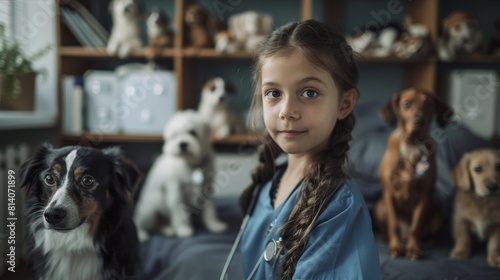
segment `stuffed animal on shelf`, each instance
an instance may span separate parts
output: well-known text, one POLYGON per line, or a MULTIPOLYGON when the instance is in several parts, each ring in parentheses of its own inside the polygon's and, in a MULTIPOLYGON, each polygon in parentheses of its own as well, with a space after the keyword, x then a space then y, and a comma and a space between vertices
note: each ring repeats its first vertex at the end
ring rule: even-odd
POLYGON ((394 44, 393 53, 395 56, 403 58, 421 57, 430 53, 432 49, 432 44, 429 29, 423 24, 418 24, 412 22, 411 18, 407 17, 405 21, 405 28, 398 41, 394 44))
POLYGON ((215 44, 215 48, 216 52, 221 53, 233 53, 239 50, 243 50, 243 44, 237 40, 234 34, 226 28, 223 28, 217 32, 214 38, 215 44))
POLYGON ((160 54, 162 49, 172 47, 173 43, 173 33, 169 30, 169 26, 170 20, 166 13, 159 8, 155 6, 150 12, 147 17, 146 24, 147 22, 147 30, 149 45, 150 50, 148 55, 150 59, 152 59, 160 54))
POLYGON ((443 19, 441 26, 441 35, 437 43, 438 56, 441 60, 448 61, 453 60, 457 55, 466 54, 471 54, 477 51, 481 48, 483 35, 479 25, 479 19, 472 13, 465 11, 455 11, 443 19))
POLYGON ((109 7, 113 20, 113 25, 110 38, 107 44, 107 53, 111 55, 120 57, 121 58, 125 58, 129 56, 133 49, 140 48, 143 46, 140 34, 139 22, 143 17, 143 8, 142 3, 138 0, 112 0, 109 7))
POLYGON ((208 121, 211 132, 211 136, 215 139, 222 139, 228 137, 229 135, 243 132, 243 123, 237 114, 229 110, 228 105, 228 98, 234 91, 233 86, 227 81, 220 77, 215 77, 206 81, 202 89, 201 98, 198 108, 198 112, 204 119, 208 121))
POLYGON ((359 53, 365 53, 369 52, 376 47, 377 43, 377 34, 370 30, 369 30, 362 32, 360 31, 355 33, 351 35, 346 36, 346 40, 348 41, 354 52, 359 53))
POLYGON ((208 12, 201 6, 197 4, 192 4, 187 7, 184 18, 187 30, 187 40, 188 38, 187 46, 195 48, 213 48, 214 46, 213 38, 211 30, 211 23, 212 21, 208 12))
MULTIPOLYGON (((240 49, 248 51, 254 51, 258 44, 260 43, 268 37, 272 29, 272 24, 273 20, 271 15, 255 11, 249 11, 233 15, 228 20, 228 34, 226 38, 229 42, 227 52, 234 50, 240 49)), ((222 49, 220 51, 224 52, 226 50, 222 49)))
POLYGON ((359 30, 353 34, 346 37, 347 40, 355 52, 378 57, 386 57, 392 55, 395 43, 400 39, 403 29, 399 23, 391 22, 380 29, 376 28, 366 28, 366 30, 359 30))

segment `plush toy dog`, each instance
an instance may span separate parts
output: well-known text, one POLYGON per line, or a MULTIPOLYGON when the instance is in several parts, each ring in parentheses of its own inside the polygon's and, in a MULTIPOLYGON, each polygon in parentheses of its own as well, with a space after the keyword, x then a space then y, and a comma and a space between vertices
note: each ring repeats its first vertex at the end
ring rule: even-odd
POLYGON ((228 30, 234 40, 236 45, 248 51, 254 51, 257 45, 265 39, 270 34, 272 27, 272 16, 267 14, 254 11, 249 11, 231 16, 228 20, 228 30))
POLYGON ((121 58, 127 58, 133 49, 142 47, 142 42, 140 37, 139 22, 141 20, 143 11, 142 4, 139 0, 111 0, 109 8, 113 18, 113 25, 110 38, 107 45, 107 52, 111 55, 116 55, 121 58))
POLYGON ((204 85, 202 90, 201 99, 198 109, 201 116, 208 121, 211 131, 211 135, 216 139, 221 139, 225 138, 231 134, 243 132, 243 125, 239 116, 233 112, 228 110, 228 98, 233 92, 233 86, 219 76, 208 80, 204 85))
POLYGON ((454 11, 442 21, 441 29, 441 35, 437 43, 438 55, 441 60, 448 61, 454 59, 457 55, 464 54, 470 54, 478 51, 482 43, 482 32, 479 25, 479 19, 472 13, 464 11, 454 11))
POLYGON ((186 10, 184 19, 186 24, 188 36, 188 46, 195 48, 214 48, 214 43, 212 38, 212 34, 210 30, 211 22, 210 16, 207 10, 197 4, 191 4, 186 10))
POLYGON ((168 236, 173 235, 180 237, 187 237, 193 235, 194 231, 190 218, 192 214, 200 213, 204 225, 212 232, 221 232, 227 229, 228 225, 217 218, 215 207, 212 200, 213 156, 214 152, 209 137, 209 130, 206 123, 196 111, 186 110, 175 114, 165 127, 164 134, 165 143, 161 154, 150 169, 137 205, 134 219, 138 229, 139 240, 143 242, 149 238, 148 231, 158 230, 163 234, 168 236))
POLYGON ((149 57, 153 58, 160 54, 163 48, 172 47, 173 43, 173 35, 168 26, 170 21, 167 15, 160 8, 156 7, 148 14, 147 21, 147 30, 149 42, 150 52, 149 57))
POLYGON ((419 57, 424 56, 430 53, 432 46, 429 29, 423 24, 418 24, 412 23, 410 19, 406 25, 405 23, 405 28, 398 41, 394 44, 393 51, 393 55, 403 58, 419 57))
POLYGON ((386 57, 392 55, 395 43, 398 41, 403 31, 403 29, 399 23, 391 22, 380 29, 372 28, 368 28, 365 30, 359 30, 346 38, 355 52, 361 53, 377 57, 386 57))

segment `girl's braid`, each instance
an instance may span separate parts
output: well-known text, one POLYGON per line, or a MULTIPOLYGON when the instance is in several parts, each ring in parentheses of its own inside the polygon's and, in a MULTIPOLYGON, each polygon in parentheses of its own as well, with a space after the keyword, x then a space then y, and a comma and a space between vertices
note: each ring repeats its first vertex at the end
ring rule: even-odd
POLYGON ((275 159, 278 155, 282 153, 281 149, 274 141, 267 132, 264 136, 264 140, 262 144, 260 144, 258 148, 259 158, 259 165, 253 169, 252 174, 252 183, 244 191, 240 197, 240 207, 245 214, 251 201, 253 191, 255 187, 264 183, 270 180, 275 172, 275 159))
POLYGON ((348 158, 349 142, 351 139, 351 132, 355 123, 355 116, 351 113, 345 118, 337 122, 328 148, 319 155, 305 178, 302 190, 296 206, 286 223, 281 228, 284 245, 282 248, 287 250, 283 257, 281 264, 281 274, 280 279, 292 279, 297 264, 307 244, 309 234, 312 230, 313 226, 336 190, 344 183, 348 176, 348 158))

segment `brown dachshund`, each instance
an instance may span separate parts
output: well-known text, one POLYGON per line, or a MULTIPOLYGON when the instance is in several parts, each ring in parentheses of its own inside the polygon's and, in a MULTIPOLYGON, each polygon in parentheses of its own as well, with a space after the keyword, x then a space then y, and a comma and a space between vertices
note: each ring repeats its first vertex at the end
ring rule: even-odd
POLYGON ((457 188, 453 214, 453 234, 455 241, 455 245, 450 255, 452 259, 465 259, 469 257, 471 246, 471 234, 475 235, 480 241, 487 241, 487 260, 489 265, 493 267, 500 267, 500 150, 490 149, 478 149, 464 155, 460 161, 451 172, 451 177, 454 184, 457 188))
POLYGON ((434 94, 419 88, 409 88, 394 96, 381 110, 382 118, 391 125, 397 124, 397 128, 392 132, 388 139, 387 148, 380 164, 379 175, 383 193, 381 198, 375 206, 375 221, 382 238, 389 241, 388 255, 392 257, 401 256, 405 253, 402 242, 406 240, 406 257, 413 259, 419 259, 422 254, 419 243, 423 239, 435 237, 442 224, 443 215, 433 197, 436 174, 435 143, 429 136, 431 123, 435 115, 439 125, 443 127, 453 114, 452 110, 434 94))

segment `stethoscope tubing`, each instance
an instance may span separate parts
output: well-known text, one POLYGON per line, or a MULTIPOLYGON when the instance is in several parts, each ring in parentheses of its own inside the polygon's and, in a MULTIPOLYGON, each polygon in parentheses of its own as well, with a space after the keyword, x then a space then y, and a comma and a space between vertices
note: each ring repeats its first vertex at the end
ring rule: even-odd
MULTIPOLYGON (((230 263, 231 263, 237 248, 238 248, 240 242, 244 231, 246 227, 250 217, 255 207, 257 200, 257 198, 259 194, 261 189, 261 185, 257 185, 255 189, 252 194, 252 199, 250 203, 248 208, 247 213, 244 218, 240 227, 240 229, 234 242, 231 249, 220 276, 219 280, 226 280, 227 278, 227 272, 229 268, 230 263)), ((252 275, 254 274, 253 272, 252 275)))

